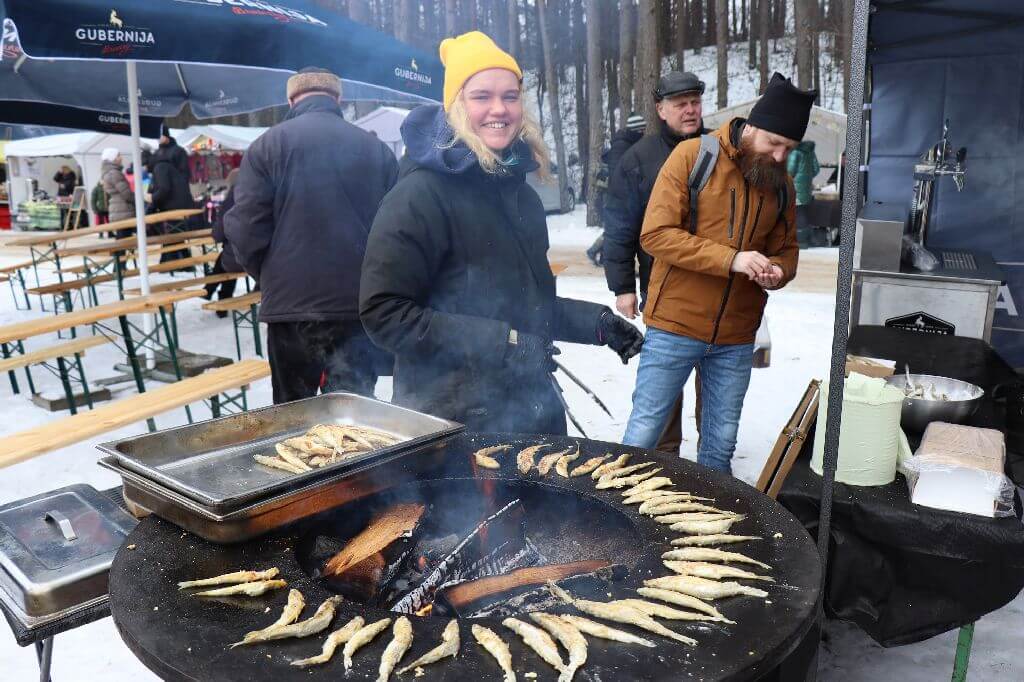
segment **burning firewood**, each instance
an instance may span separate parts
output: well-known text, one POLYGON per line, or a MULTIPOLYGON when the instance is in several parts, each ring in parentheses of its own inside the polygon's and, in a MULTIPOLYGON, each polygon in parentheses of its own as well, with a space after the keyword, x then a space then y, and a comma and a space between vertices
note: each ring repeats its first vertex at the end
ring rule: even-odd
POLYGON ((527 567, 514 570, 506 574, 467 581, 443 590, 441 596, 451 607, 461 611, 473 603, 491 596, 507 592, 523 587, 545 584, 548 580, 557 581, 564 578, 584 573, 589 573, 611 565, 608 561, 582 561, 572 563, 527 567))
POLYGON ((322 573, 327 577, 344 577, 347 583, 349 578, 358 583, 367 583, 374 587, 379 582, 387 562, 383 552, 389 545, 402 538, 410 537, 417 527, 425 511, 424 504, 407 503, 393 505, 372 519, 364 530, 349 541, 347 545, 327 562, 322 573))

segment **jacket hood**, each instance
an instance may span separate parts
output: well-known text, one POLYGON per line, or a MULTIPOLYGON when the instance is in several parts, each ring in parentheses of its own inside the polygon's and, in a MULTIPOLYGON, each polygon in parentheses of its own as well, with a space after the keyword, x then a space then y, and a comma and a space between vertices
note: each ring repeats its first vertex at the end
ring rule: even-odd
POLYGON ((638 131, 626 129, 621 129, 613 134, 610 141, 614 142, 618 140, 622 140, 628 142, 629 144, 633 144, 640 140, 643 137, 644 133, 638 131))
POLYGON ((122 171, 123 166, 112 161, 101 161, 101 174, 105 173, 112 170, 122 171))
MULTIPOLYGON (((447 120, 444 109, 439 105, 422 105, 412 111, 406 118, 401 127, 401 133, 406 149, 407 160, 418 166, 446 174, 458 175, 479 167, 476 156, 461 140, 451 144, 455 134, 447 120)), ((503 174, 523 176, 539 167, 528 145, 521 140, 515 140, 508 156, 510 162, 502 166, 503 174)))

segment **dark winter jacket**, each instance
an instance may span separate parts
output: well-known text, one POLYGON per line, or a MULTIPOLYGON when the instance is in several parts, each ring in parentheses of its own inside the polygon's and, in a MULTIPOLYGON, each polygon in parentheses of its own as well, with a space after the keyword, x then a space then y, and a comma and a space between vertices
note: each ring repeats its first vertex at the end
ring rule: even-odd
POLYGON ((662 166, 679 142, 709 132, 704 128, 690 136, 680 137, 662 124, 658 132, 644 136, 624 153, 617 167, 613 169, 608 191, 605 198, 605 227, 603 253, 603 265, 609 289, 616 295, 636 293, 637 265, 639 261, 640 295, 645 299, 653 259, 640 248, 639 238, 644 216, 654 185, 662 166))
POLYGON ((241 265, 259 284, 262 292, 261 319, 266 322, 358 320, 359 278, 368 235, 382 198, 397 180, 398 163, 390 149, 372 135, 345 121, 337 101, 327 96, 311 96, 295 104, 285 121, 269 130, 251 145, 243 160, 234 191, 235 206, 224 215, 225 234, 241 265))
POLYGON ((215 221, 212 227, 212 235, 215 241, 221 244, 221 254, 220 262, 225 272, 243 272, 244 270, 236 257, 233 249, 227 240, 224 228, 224 215, 235 205, 233 186, 228 191, 220 207, 215 221))
POLYGON ((597 344, 597 323, 604 306, 558 297, 547 257, 548 239, 545 212, 537 194, 525 181, 525 175, 537 166, 524 142, 512 148, 513 163, 498 174, 487 174, 464 145, 446 146, 452 133, 439 106, 421 106, 410 114, 401 128, 407 149, 402 178, 385 199, 373 225, 362 270, 360 309, 364 327, 374 342, 395 354, 394 402, 464 423, 474 430, 565 433, 565 416, 546 368, 529 369, 505 362, 510 330, 537 335, 545 339, 597 344))
POLYGON ((152 181, 150 189, 153 211, 158 212, 182 209, 191 209, 195 207, 195 203, 191 194, 187 173, 182 173, 174 159, 174 155, 169 153, 163 154, 158 153, 153 156, 152 163, 152 181))
POLYGON ((615 170, 626 151, 643 138, 643 133, 637 131, 626 129, 622 129, 612 135, 609 148, 603 159, 611 176, 615 170))
POLYGON ((77 176, 75 172, 70 170, 66 172, 59 170, 52 179, 58 184, 58 190, 57 195, 60 197, 71 196, 77 183, 77 176))
POLYGON ((793 179, 796 195, 796 202, 799 207, 813 202, 813 180, 821 170, 815 151, 815 142, 811 140, 805 140, 800 142, 796 148, 791 151, 787 159, 787 169, 789 174, 793 179))
POLYGON ((110 161, 103 161, 101 165, 101 184, 107 198, 107 212, 110 222, 114 222, 135 216, 134 194, 122 170, 122 166, 110 161))
POLYGON ((187 152, 179 145, 173 137, 169 137, 169 142, 159 144, 158 148, 153 156, 154 160, 163 158, 170 161, 177 170, 188 178, 190 177, 190 171, 187 152))

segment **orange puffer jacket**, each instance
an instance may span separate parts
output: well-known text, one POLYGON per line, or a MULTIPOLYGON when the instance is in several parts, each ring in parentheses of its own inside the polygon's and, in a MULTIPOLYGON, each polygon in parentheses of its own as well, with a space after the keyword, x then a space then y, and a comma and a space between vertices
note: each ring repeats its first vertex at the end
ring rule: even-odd
POLYGON ((686 183, 699 153, 700 139, 686 140, 676 147, 659 174, 646 212, 640 240, 644 250, 655 258, 644 316, 646 325, 710 343, 725 344, 753 343, 762 317, 768 294, 744 275, 729 272, 734 258, 739 251, 759 251, 784 271, 783 286, 796 275, 799 250, 796 238, 794 192, 791 179, 788 190, 789 203, 780 220, 777 194, 749 186, 736 162, 737 150, 729 137, 735 118, 712 133, 720 140, 720 153, 714 170, 698 198, 698 221, 695 235, 689 232, 689 195, 686 183))

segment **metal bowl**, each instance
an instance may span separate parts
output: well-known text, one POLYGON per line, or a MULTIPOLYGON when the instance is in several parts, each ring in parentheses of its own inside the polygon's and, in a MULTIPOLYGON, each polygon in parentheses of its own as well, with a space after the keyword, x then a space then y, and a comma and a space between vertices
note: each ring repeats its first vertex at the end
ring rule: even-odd
MULTIPOLYGON (((956 396, 972 396, 964 399, 943 401, 908 397, 904 399, 901 415, 901 425, 907 431, 922 433, 930 422, 937 421, 956 424, 963 423, 975 413, 985 393, 983 389, 970 383, 950 378, 930 375, 911 374, 910 378, 914 386, 932 384, 937 391, 956 396)), ((892 376, 886 379, 887 383, 905 391, 907 387, 907 375, 902 374, 892 376)))

